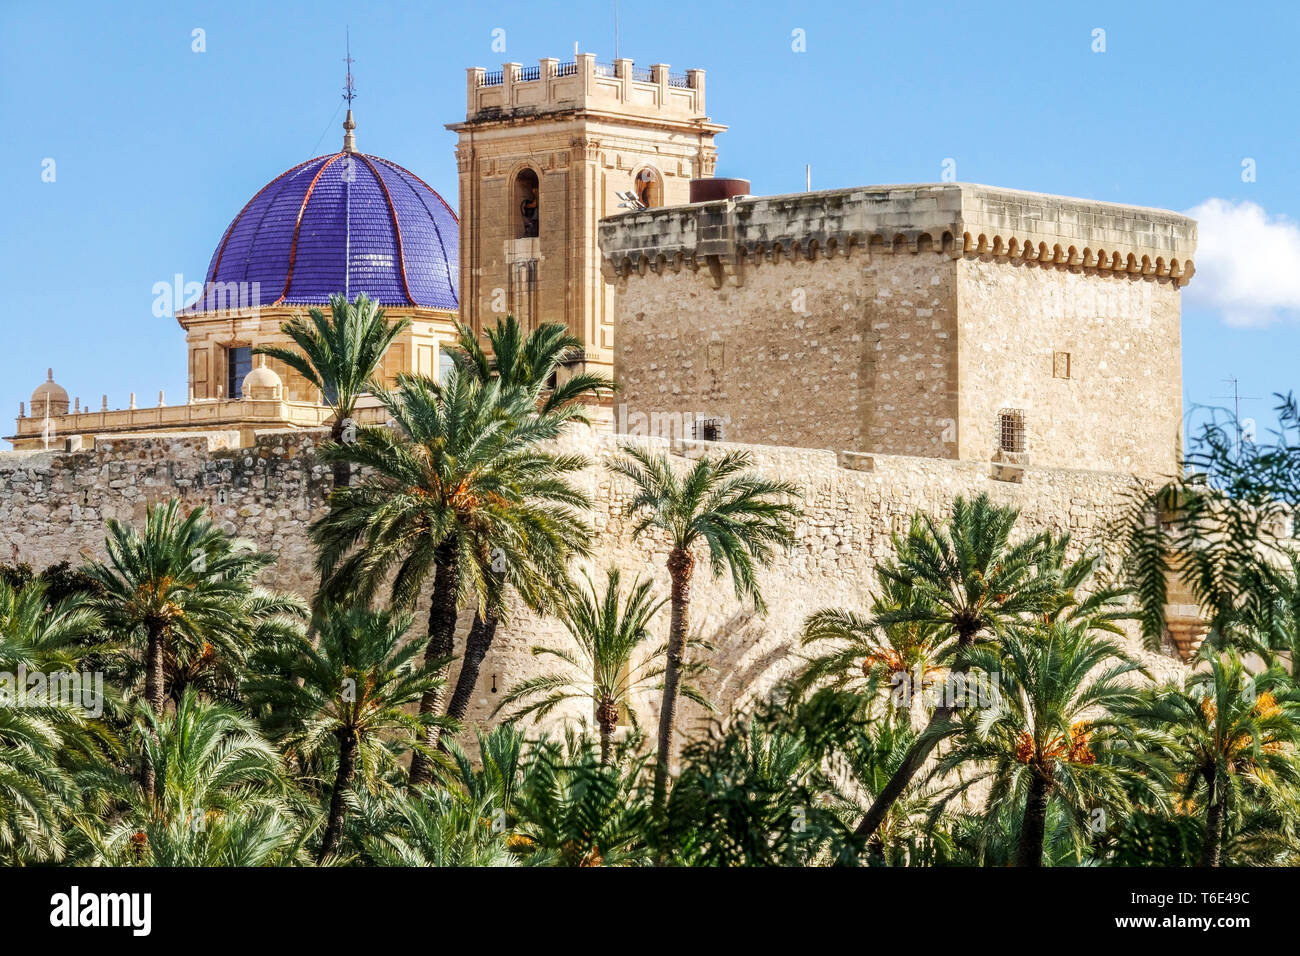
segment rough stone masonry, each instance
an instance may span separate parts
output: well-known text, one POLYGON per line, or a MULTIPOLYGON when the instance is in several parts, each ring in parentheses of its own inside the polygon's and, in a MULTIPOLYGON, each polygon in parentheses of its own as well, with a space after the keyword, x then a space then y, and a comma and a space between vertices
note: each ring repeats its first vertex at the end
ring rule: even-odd
MULTIPOLYGON (((891 552, 890 533, 904 531, 913 511, 945 517, 955 496, 988 492, 997 500, 1023 509, 1019 531, 1070 532, 1077 549, 1106 546, 1101 532, 1136 479, 1103 471, 1027 467, 1017 483, 997 479, 987 462, 752 446, 756 467, 799 485, 804 510, 795 547, 759 575, 769 612, 760 618, 735 598, 729 577, 714 580, 702 569, 693 590, 692 621, 699 634, 718 647, 702 687, 723 713, 761 693, 800 666, 799 632, 807 614, 827 606, 867 609, 875 564, 891 552)), ((276 555, 276 564, 265 572, 264 585, 309 596, 317 578, 306 527, 324 511, 331 473, 313 454, 328 431, 270 431, 257 433, 255 444, 240 448, 239 432, 114 438, 82 452, 12 452, 0 454, 0 556, 42 567, 55 562, 103 557, 106 518, 141 523, 149 504, 178 496, 187 506, 204 505, 225 529, 276 555)), ((596 533, 593 579, 612 563, 631 576, 651 576, 660 595, 667 596, 666 540, 633 540, 623 513, 631 488, 600 465, 626 438, 574 426, 558 445, 593 461, 578 482, 595 502, 590 519, 596 533)), ((561 644, 568 638, 559 623, 515 609, 482 667, 480 691, 468 717, 484 722, 501 692, 545 667, 529 651, 537 643, 561 644)), ((1173 676, 1183 669, 1175 655, 1142 652, 1134 649, 1156 676, 1173 676)), ((685 468, 693 450, 736 446, 637 439, 671 449, 685 468)), ((643 725, 655 721, 657 698, 649 693, 637 708, 643 725)), ((659 638, 666 637, 667 609, 655 622, 659 638)), ((422 634, 425 608, 419 608, 412 637, 422 634)), ((693 708, 685 711, 686 726, 705 718, 693 708)), ((461 620, 461 639, 469 623, 467 612, 461 620)))

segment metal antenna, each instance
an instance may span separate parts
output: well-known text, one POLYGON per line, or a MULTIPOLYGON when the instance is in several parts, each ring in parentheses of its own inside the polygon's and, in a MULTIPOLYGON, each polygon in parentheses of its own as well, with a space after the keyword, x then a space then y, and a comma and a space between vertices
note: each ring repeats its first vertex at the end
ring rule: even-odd
POLYGON ((614 59, 618 60, 619 22, 619 15, 618 0, 614 0, 614 59))
POLYGON ((1214 396, 1212 398, 1225 400, 1231 398, 1233 402, 1234 421, 1237 438, 1237 454, 1240 458, 1243 435, 1240 412, 1240 402, 1245 401, 1259 401, 1262 397, 1254 396, 1243 396, 1239 395, 1238 379, 1233 376, 1221 380, 1232 384, 1233 391, 1231 395, 1214 396))

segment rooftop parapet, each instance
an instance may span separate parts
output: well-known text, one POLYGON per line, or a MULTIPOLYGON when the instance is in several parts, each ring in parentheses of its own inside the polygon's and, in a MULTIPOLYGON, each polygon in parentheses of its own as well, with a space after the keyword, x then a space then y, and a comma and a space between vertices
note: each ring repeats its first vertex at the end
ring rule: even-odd
POLYGON ((599 236, 603 270, 610 279, 635 271, 707 267, 724 272, 746 259, 785 257, 795 259, 865 251, 942 253, 954 258, 977 256, 1168 280, 1184 286, 1193 274, 1197 235, 1195 220, 1164 210, 960 183, 866 187, 730 200, 640 211, 607 218, 600 223, 599 236))
MULTIPOLYGON (((88 409, 52 416, 27 415, 21 406, 14 434, 5 438, 17 449, 56 449, 64 447, 65 440, 74 436, 97 438, 114 434, 176 432, 216 429, 245 429, 279 427, 302 429, 320 428, 330 421, 332 411, 321 403, 290 401, 279 398, 200 399, 181 405, 136 407, 133 394, 130 408, 108 410, 106 396, 103 408, 97 411, 88 409)), ((363 400, 354 413, 361 424, 379 424, 387 420, 387 412, 373 400, 363 400)))
POLYGON ((514 116, 575 110, 611 111, 626 114, 630 109, 663 119, 694 122, 705 118, 705 71, 696 69, 673 74, 667 64, 654 64, 647 69, 635 66, 633 59, 621 58, 609 63, 598 62, 594 54, 578 54, 573 61, 563 62, 553 58, 540 59, 537 66, 526 67, 519 63, 504 63, 498 72, 475 66, 467 70, 467 123, 448 124, 452 128, 514 116))

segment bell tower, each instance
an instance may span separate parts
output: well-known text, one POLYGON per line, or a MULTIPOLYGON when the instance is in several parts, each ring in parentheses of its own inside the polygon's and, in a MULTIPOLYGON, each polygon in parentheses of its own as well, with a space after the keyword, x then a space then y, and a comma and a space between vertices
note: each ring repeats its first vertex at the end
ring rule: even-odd
POLYGON ((590 370, 613 374, 615 291, 601 276, 597 229, 600 219, 622 212, 620 193, 633 193, 647 207, 688 203, 690 179, 712 177, 716 162, 715 135, 726 128, 710 122, 706 114, 704 70, 673 74, 665 63, 639 69, 630 58, 601 64, 593 54, 578 54, 569 63, 546 57, 531 67, 509 62, 493 73, 477 67, 467 70, 467 119, 446 127, 458 134, 460 238, 460 320, 478 333, 509 312, 528 330, 549 322, 562 322, 584 343, 584 363, 571 371, 590 370))

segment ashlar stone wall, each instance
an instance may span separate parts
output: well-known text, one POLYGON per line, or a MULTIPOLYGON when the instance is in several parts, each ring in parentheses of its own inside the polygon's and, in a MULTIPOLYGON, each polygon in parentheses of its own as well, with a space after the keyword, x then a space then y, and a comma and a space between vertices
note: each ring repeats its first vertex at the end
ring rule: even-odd
POLYGON ((1194 272, 1196 222, 1165 211, 955 183, 851 189, 695 204, 612 216, 601 223, 602 268, 618 294, 617 374, 628 415, 720 416, 734 440, 990 462, 1010 451, 1019 463, 1162 476, 1178 469, 1181 422, 1180 290, 1194 272), (1003 440, 1006 422, 1024 422, 1019 437, 1003 440))

